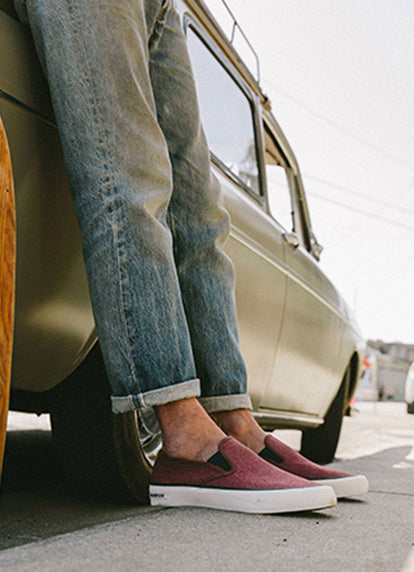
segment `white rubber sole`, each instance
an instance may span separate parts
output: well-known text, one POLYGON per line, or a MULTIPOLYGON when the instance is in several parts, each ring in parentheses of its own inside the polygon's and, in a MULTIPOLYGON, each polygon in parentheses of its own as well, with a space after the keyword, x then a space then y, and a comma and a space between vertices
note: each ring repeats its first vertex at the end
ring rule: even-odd
POLYGON ((367 493, 369 489, 369 483, 367 478, 363 475, 353 475, 348 477, 341 477, 329 479, 312 480, 312 482, 322 485, 326 485, 332 488, 335 492, 337 498, 341 498, 361 495, 367 493))
POLYGON ((262 514, 269 514, 316 510, 332 507, 336 505, 336 497, 332 488, 326 485, 289 489, 252 490, 216 488, 189 486, 161 485, 150 485, 149 490, 150 501, 152 506, 176 507, 185 506, 202 507, 223 510, 262 514))

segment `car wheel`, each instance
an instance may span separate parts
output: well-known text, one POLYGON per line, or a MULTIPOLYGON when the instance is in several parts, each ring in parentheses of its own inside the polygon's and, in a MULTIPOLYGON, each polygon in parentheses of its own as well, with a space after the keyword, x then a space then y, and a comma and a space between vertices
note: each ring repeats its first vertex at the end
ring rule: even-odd
POLYGON ((64 382, 56 389, 51 408, 51 422, 54 441, 65 478, 76 490, 90 495, 133 500, 143 503, 148 503, 148 485, 153 463, 161 446, 161 437, 158 424, 152 410, 148 409, 145 418, 134 412, 116 415, 111 412, 110 397, 110 388, 98 343, 80 367, 64 382))
POLYGON ((6 133, 0 116, 0 307, 1 311, 0 330, 0 480, 2 470, 4 449, 7 425, 7 417, 9 404, 10 382, 12 357, 15 287, 15 261, 16 227, 14 192, 11 160, 6 133))
POLYGON ((407 403, 407 413, 410 414, 414 414, 414 402, 410 403, 407 403))
POLYGON ((339 390, 326 415, 324 422, 319 428, 303 430, 300 453, 314 462, 321 464, 326 464, 331 462, 334 458, 339 440, 344 414, 348 403, 347 398, 350 379, 350 368, 348 368, 345 374, 339 390))

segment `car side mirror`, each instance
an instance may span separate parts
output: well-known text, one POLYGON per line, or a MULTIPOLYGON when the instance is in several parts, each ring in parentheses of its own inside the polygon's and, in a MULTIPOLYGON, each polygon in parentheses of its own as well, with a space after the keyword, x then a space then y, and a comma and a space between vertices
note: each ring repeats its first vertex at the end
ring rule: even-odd
POLYGON ((310 241, 311 248, 310 251, 313 257, 318 261, 320 261, 321 254, 323 250, 323 246, 319 243, 318 242, 313 232, 311 232, 310 241))
POLYGON ((320 261, 321 254, 323 250, 323 246, 318 243, 317 243, 312 246, 311 252, 314 257, 317 261, 320 261))

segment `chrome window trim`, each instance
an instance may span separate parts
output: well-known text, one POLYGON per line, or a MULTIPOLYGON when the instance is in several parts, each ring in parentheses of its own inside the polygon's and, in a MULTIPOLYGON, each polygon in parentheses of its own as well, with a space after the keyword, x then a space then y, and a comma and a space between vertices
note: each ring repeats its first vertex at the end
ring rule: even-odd
MULTIPOLYGON (((302 244, 307 251, 309 251, 307 238, 309 230, 302 212, 302 205, 304 201, 301 194, 304 187, 297 184, 297 179, 300 175, 295 165, 286 149, 280 141, 277 132, 272 123, 268 119, 264 113, 262 117, 263 127, 263 131, 267 128, 269 135, 273 140, 286 164, 285 170, 289 188, 293 215, 293 227, 292 231, 285 229, 289 232, 294 232, 299 236, 302 244)), ((282 226, 283 226, 270 211, 269 202, 268 198, 268 207, 267 212, 272 219, 282 226)))
POLYGON ((218 158, 214 153, 210 151, 214 163, 239 187, 260 205, 261 207, 266 208, 266 195, 263 154, 263 145, 261 127, 261 112, 258 106, 259 99, 251 90, 235 68, 225 54, 221 52, 208 35, 198 24, 190 14, 186 12, 182 18, 185 36, 190 28, 193 32, 216 59, 219 65, 221 65, 245 96, 250 104, 251 109, 253 130, 255 139, 255 146, 258 170, 259 192, 257 193, 249 187, 218 158))
POLYGON ((210 155, 212 163, 221 171, 223 175, 230 179, 236 186, 240 188, 251 198, 262 207, 265 208, 265 197, 256 193, 235 175, 214 153, 210 151, 210 155))

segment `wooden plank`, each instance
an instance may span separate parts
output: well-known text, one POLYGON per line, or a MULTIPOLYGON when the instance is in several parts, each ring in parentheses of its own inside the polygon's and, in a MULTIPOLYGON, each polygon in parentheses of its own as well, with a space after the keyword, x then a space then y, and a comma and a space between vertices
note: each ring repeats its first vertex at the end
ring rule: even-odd
POLYGON ((3 124, 0 117, 0 480, 3 462, 9 402, 14 318, 15 271, 16 227, 14 190, 10 154, 7 139, 3 124))

